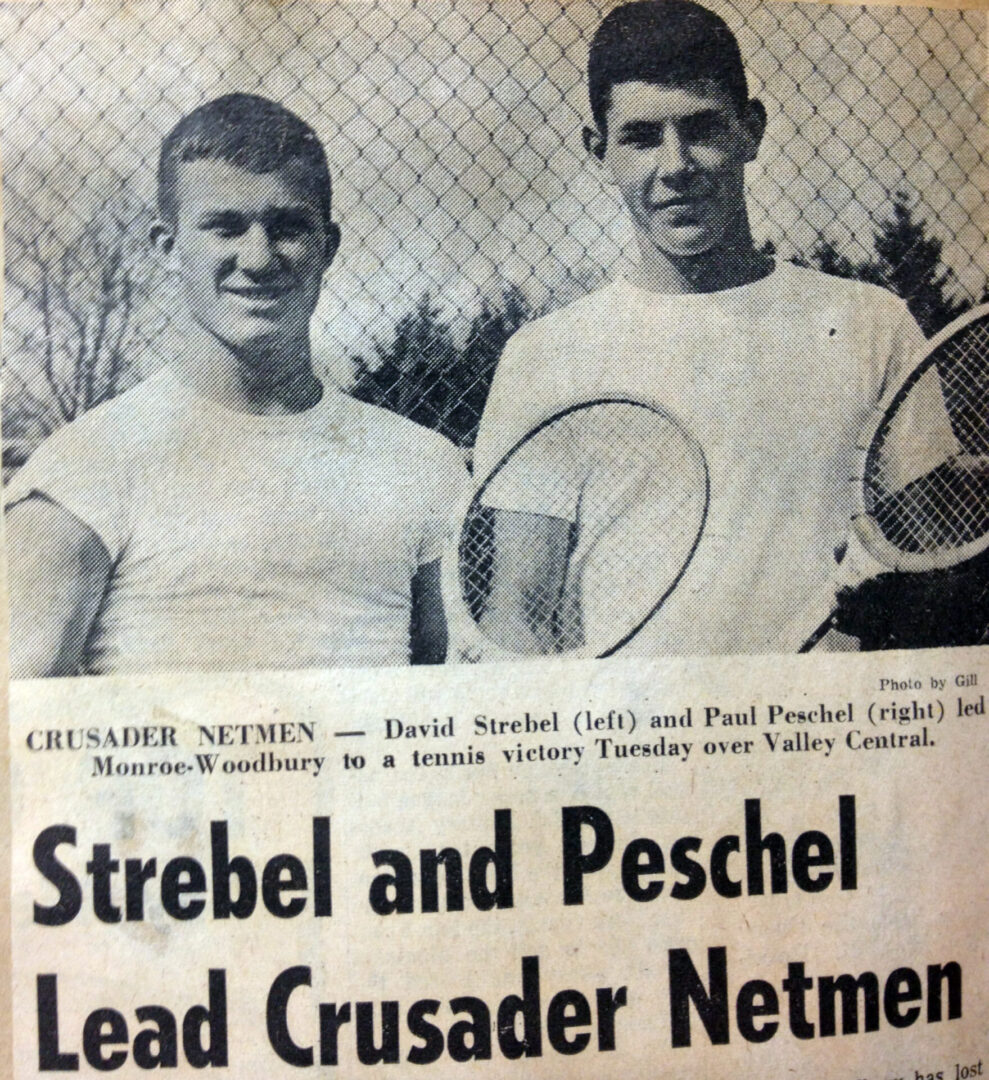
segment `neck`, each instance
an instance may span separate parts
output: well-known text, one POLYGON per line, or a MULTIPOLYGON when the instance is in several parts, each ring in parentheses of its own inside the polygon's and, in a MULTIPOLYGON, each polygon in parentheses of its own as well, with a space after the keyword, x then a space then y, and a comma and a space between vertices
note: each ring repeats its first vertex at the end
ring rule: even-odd
POLYGON ((290 414, 305 411, 319 402, 323 391, 322 384, 313 371, 308 337, 298 341, 281 341, 268 348, 234 349, 200 327, 194 326, 187 329, 183 346, 172 366, 180 380, 205 398, 233 411, 262 415, 290 414))
POLYGON ((730 243, 720 245, 717 249, 694 256, 674 256, 660 250, 646 237, 638 237, 640 263, 632 276, 635 283, 651 291, 672 294, 715 292, 748 284, 767 276, 773 268, 773 258, 756 250, 746 226, 745 233, 730 243))

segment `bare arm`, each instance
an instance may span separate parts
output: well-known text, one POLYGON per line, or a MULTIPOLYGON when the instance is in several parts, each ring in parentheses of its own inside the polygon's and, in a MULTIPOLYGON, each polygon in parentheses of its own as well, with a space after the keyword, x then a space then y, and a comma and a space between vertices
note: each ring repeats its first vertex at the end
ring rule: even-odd
POLYGON ((440 664, 445 661, 447 650, 447 627, 441 590, 440 560, 437 559, 420 567, 412 579, 411 592, 412 603, 410 629, 410 660, 412 664, 440 664))
POLYGON ((566 520, 546 515, 497 509, 494 514, 491 590, 479 624, 483 632, 498 644, 517 654, 544 655, 579 644, 575 641, 561 642, 554 616, 561 599, 568 562, 570 542, 570 523, 566 520))
POLYGON ((9 559, 10 659, 12 677, 24 678, 78 674, 88 636, 108 582, 112 565, 110 556, 97 534, 58 504, 34 494, 9 509, 6 522, 9 559))

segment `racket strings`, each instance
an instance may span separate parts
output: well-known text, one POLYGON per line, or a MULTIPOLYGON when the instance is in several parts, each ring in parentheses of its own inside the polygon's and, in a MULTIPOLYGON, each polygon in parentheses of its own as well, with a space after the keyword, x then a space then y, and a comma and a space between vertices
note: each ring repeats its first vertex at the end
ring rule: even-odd
POLYGON ((968 325, 961 341, 952 340, 946 352, 946 358, 938 364, 946 404, 962 448, 968 454, 985 459, 989 445, 989 377, 986 370, 989 360, 989 318, 982 318, 968 325))
POLYGON ((654 409, 627 402, 600 402, 577 408, 550 421, 511 452, 480 490, 465 519, 460 540, 460 584, 464 603, 484 633, 509 649, 520 628, 499 609, 507 586, 517 600, 512 609, 517 620, 521 608, 522 632, 534 635, 540 653, 561 653, 584 647, 600 653, 630 633, 653 612, 659 597, 672 586, 692 554, 706 513, 707 470, 700 450, 673 419, 654 409), (566 538, 551 558, 532 544, 532 517, 556 519, 555 534, 566 538))
POLYGON ((989 534, 989 317, 984 316, 973 321, 941 345, 905 385, 875 437, 866 462, 865 487, 867 512, 873 517, 887 541, 905 553, 915 554, 964 547, 989 534), (922 474, 899 486, 890 480, 904 474, 902 462, 897 460, 911 444, 896 427, 904 424, 908 433, 910 418, 916 418, 919 433, 941 430, 940 446, 929 452, 933 457, 922 474))

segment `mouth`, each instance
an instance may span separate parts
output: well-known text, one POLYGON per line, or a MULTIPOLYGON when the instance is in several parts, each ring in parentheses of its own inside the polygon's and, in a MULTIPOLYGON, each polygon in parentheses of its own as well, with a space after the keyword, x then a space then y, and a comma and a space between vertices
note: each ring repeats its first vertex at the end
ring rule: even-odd
POLYGON ((689 213, 701 211, 709 201, 707 195, 693 195, 691 196, 676 196, 653 203, 650 207, 651 212, 689 213))
POLYGON ((275 304, 281 301, 292 292, 292 285, 285 283, 275 284, 244 286, 225 286, 222 291, 226 294, 237 298, 251 305, 266 305, 275 304))

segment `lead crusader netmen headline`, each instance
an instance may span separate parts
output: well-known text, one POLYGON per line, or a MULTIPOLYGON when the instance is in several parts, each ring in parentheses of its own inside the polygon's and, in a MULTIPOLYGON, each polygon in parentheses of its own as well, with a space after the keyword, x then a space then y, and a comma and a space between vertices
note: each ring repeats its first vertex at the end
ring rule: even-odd
MULTIPOLYGON (((520 980, 497 1002, 466 994, 444 1001, 427 995, 409 1003, 395 1000, 317 1001, 310 964, 293 964, 276 975, 258 1009, 272 1057, 297 1067, 437 1062, 445 1055, 455 1062, 613 1051, 642 1037, 640 1023, 621 1030, 636 988, 625 985, 579 989, 546 985, 539 955, 520 957, 520 980), (292 1028, 300 1009, 313 1013, 315 1037, 292 1028)), ((259 867, 244 855, 231 853, 228 821, 211 821, 207 861, 183 854, 159 865, 158 857, 118 859, 111 843, 97 839, 83 855, 76 825, 54 823, 36 835, 33 862, 56 896, 33 904, 34 923, 55 929, 81 918, 112 924, 167 918, 174 920, 333 917, 331 819, 313 817, 308 861, 290 852, 275 855, 259 867)), ((670 1045, 762 1043, 780 1036, 806 1040, 955 1020, 962 1016, 962 967, 956 960, 898 967, 889 972, 808 973, 804 960, 792 958, 781 971, 740 974, 731 970, 727 947, 715 943, 702 950, 669 948, 666 967, 670 1045)), ((690 901, 711 890, 721 898, 858 889, 858 851, 855 795, 838 797, 836 829, 804 831, 792 838, 763 828, 761 799, 744 799, 742 829, 713 839, 684 834, 665 847, 648 836, 619 845, 610 814, 594 805, 561 807, 562 904, 582 906, 587 890, 619 889, 631 902, 690 901)), ((38 1068, 44 1072, 112 1071, 121 1068, 230 1067, 226 969, 210 967, 203 978, 207 1000, 177 1012, 165 1005, 145 1004, 126 1015, 111 1003, 73 1003, 75 1014, 89 1010, 80 1030, 68 1030, 59 1008, 72 994, 53 971, 36 974, 38 1068)), ((494 842, 467 853, 456 848, 374 851, 367 903, 381 916, 514 908, 512 810, 494 810, 494 842)))

